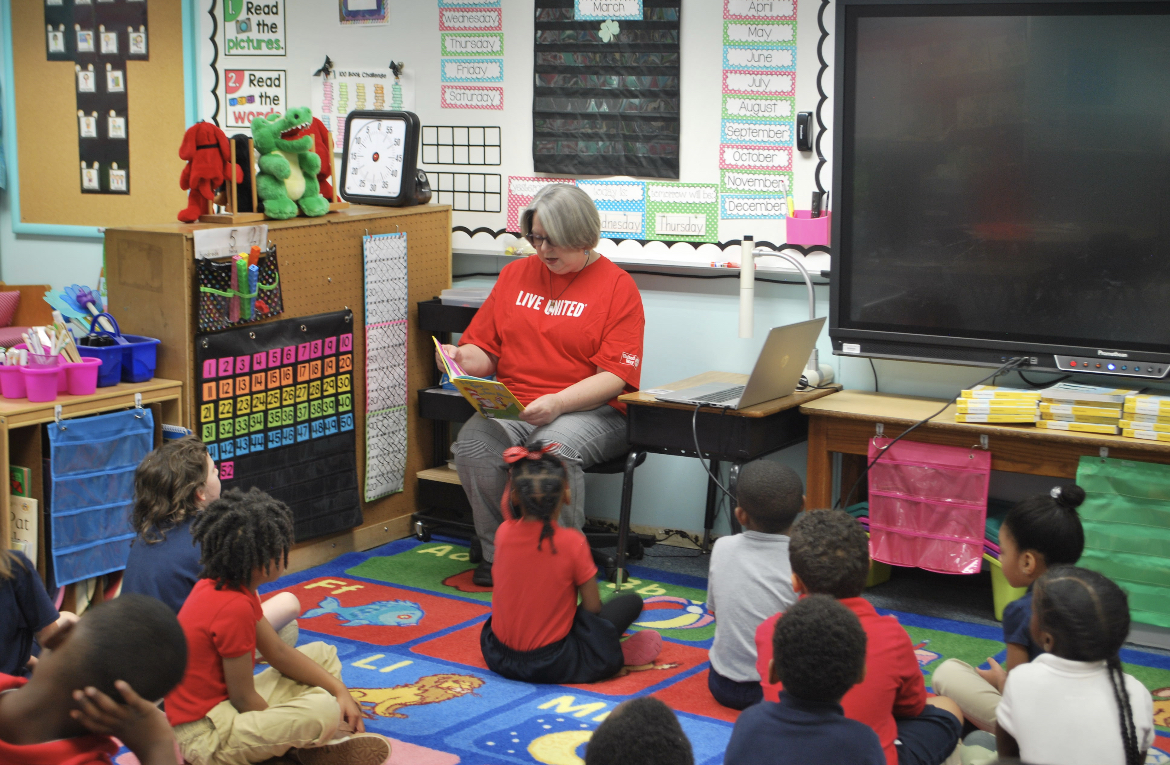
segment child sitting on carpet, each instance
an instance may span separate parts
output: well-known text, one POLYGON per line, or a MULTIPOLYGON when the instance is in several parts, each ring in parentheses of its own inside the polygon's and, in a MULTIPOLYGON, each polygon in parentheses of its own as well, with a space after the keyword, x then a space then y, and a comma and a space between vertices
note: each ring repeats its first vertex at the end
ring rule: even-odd
MULTIPOLYGON (((951 699, 939 696, 927 698, 923 676, 910 637, 894 616, 881 616, 862 596, 870 565, 867 535, 859 523, 847 513, 838 509, 805 512, 793 525, 789 551, 796 593, 832 595, 857 616, 867 636, 865 678, 846 693, 841 701, 847 717, 866 723, 876 732, 884 750, 887 765, 932 765, 960 761, 956 750, 963 723, 962 711, 951 699)), ((773 651, 771 638, 774 624, 788 618, 778 613, 764 622, 755 635, 759 659, 757 665, 762 677, 767 678, 767 667, 773 651)), ((775 701, 781 688, 767 681, 763 685, 765 700, 775 701)))
POLYGON ((993 733, 997 708, 1009 671, 1038 657, 1043 649, 1034 642, 1030 634, 1033 583, 1051 567, 1058 565, 1074 565, 1084 550, 1084 532, 1077 510, 1086 497, 1083 489, 1073 483, 1062 487, 1054 487, 1049 494, 1032 496, 1018 503, 1009 511, 1000 529, 1000 561, 1005 579, 1014 587, 1028 587, 1027 594, 1004 607, 1002 623, 1007 652, 1006 667, 1001 667, 993 657, 988 659, 990 670, 976 669, 958 659, 948 659, 933 672, 932 685, 937 692, 955 699, 966 717, 979 728, 993 733))
POLYGON ((585 755, 585 765, 626 765, 630 763, 641 765, 693 765, 694 761, 692 747, 673 710, 658 698, 643 696, 618 704, 593 733, 588 743, 585 755))
POLYGON ((652 630, 639 631, 622 643, 621 637, 643 610, 641 596, 631 593, 617 595, 602 606, 596 579, 597 570, 587 541, 580 531, 558 525, 561 506, 570 500, 565 465, 549 452, 558 444, 548 444, 532 451, 520 445, 504 451, 504 460, 512 464, 509 490, 504 497, 505 520, 496 532, 493 578, 492 616, 483 624, 480 645, 488 668, 504 677, 530 683, 591 683, 611 677, 625 666, 651 664, 661 649, 661 637, 652 630))
POLYGON ((188 669, 181 682, 166 698, 165 710, 186 760, 193 765, 259 762, 295 750, 294 756, 305 765, 336 763, 382 764, 390 755, 389 743, 379 735, 363 734, 362 712, 341 679, 341 666, 334 646, 319 641, 293 649, 281 641, 263 614, 256 588, 282 576, 294 533, 289 507, 255 488, 246 493, 231 489, 196 516, 190 531, 202 550, 203 575, 177 615, 189 645, 188 669), (271 667, 253 676, 256 649, 271 667))
POLYGON ((140 595, 126 595, 90 607, 79 621, 64 626, 45 642, 50 652, 37 663, 30 680, 0 674, 0 761, 8 765, 44 765, 51 762, 72 765, 108 765, 120 746, 111 737, 116 736, 137 756, 142 765, 176 765, 175 738, 156 702, 182 678, 187 655, 183 634, 172 612, 157 600, 140 595))
POLYGON ((1097 572, 1070 566, 1053 567, 1035 582, 1030 629, 1033 639, 1045 652, 1009 673, 997 711, 998 754, 1038 765, 1142 765, 1154 738, 1153 707, 1150 694, 1141 682, 1122 671, 1119 652, 1129 633, 1130 619, 1127 596, 1115 583, 1097 572))
MULTIPOLYGON (((143 594, 158 598, 178 613, 200 576, 200 549, 191 532, 192 523, 200 510, 219 497, 221 488, 218 469, 199 438, 192 435, 167 442, 147 455, 135 471, 135 503, 130 522, 138 534, 132 544, 123 579, 122 592, 143 594)), ((296 618, 300 611, 299 601, 290 593, 283 593, 263 603, 265 617, 288 644, 296 645, 296 618)))
POLYGON ((709 658, 708 687, 716 701, 725 706, 741 710, 761 700, 763 695, 756 666, 755 631, 766 618, 791 606, 796 600, 791 581, 787 532, 804 505, 803 488, 799 476, 791 469, 775 461, 757 460, 741 467, 737 483, 735 516, 744 529, 742 534, 721 537, 712 548, 709 570, 707 607, 716 617, 716 630, 709 658))
POLYGON ((77 616, 70 612, 58 612, 48 595, 39 575, 30 560, 20 551, 0 549, 0 674, 25 677, 36 660, 32 656, 34 639, 43 647, 58 629, 77 621, 77 616))
POLYGON ((855 614, 828 595, 810 595, 793 606, 773 627, 773 645, 765 676, 770 682, 784 684, 776 703, 765 701, 747 709, 737 719, 725 756, 725 763, 750 763, 762 765, 884 765, 885 759, 880 741, 870 726, 846 717, 840 702, 844 695, 866 676, 867 635, 855 614))

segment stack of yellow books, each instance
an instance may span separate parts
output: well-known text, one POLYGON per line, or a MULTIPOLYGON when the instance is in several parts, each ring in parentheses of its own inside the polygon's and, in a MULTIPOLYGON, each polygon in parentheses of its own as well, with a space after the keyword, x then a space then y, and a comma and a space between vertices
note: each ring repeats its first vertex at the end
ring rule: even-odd
POLYGON ((1035 423, 1038 418, 1039 391, 986 385, 980 385, 971 389, 963 390, 956 402, 956 413, 955 418, 957 422, 983 423, 1035 423))
POLYGON ((1040 410, 1040 419, 1036 424, 1040 428, 1117 435, 1120 431, 1120 423, 1123 413, 1122 409, 1127 395, 1135 395, 1138 391, 1131 389, 1109 388, 1062 382, 1041 391, 1040 410))
POLYGON ((1120 422, 1123 436, 1132 438, 1170 442, 1170 396, 1150 395, 1132 395, 1125 398, 1123 416, 1120 422))

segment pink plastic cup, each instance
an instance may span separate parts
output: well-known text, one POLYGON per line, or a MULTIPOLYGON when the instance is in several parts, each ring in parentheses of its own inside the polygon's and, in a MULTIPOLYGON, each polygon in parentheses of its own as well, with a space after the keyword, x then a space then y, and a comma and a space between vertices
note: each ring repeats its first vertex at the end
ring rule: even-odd
POLYGON ((68 393, 72 395, 90 395, 95 393, 97 384, 98 376, 102 361, 97 358, 83 357, 80 363, 69 363, 65 365, 68 382, 68 393))
POLYGON ((59 371, 56 366, 46 367, 25 366, 20 368, 23 374, 28 400, 32 402, 51 402, 56 400, 59 371))
POLYGON ((0 366, 0 394, 6 399, 23 399, 27 397, 26 388, 23 375, 21 371, 22 367, 18 366, 6 366, 0 366))

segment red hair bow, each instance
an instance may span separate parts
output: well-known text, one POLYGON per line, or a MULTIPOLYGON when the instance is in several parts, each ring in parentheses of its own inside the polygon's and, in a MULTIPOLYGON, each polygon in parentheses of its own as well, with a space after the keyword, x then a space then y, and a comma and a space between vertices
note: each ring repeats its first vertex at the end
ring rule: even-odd
POLYGON ((523 446, 512 446, 505 450, 502 455, 505 462, 511 464, 525 458, 533 460, 538 460, 545 454, 561 446, 558 442, 549 442, 540 449, 530 450, 523 446))

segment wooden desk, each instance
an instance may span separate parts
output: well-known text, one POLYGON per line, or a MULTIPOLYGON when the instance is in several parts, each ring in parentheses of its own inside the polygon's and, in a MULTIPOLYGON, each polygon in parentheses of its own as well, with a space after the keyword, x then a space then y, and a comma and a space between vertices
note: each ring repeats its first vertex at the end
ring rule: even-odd
MULTIPOLYGON (((1033 426, 959 423, 954 420, 955 408, 953 404, 936 418, 915 430, 906 440, 934 444, 979 448, 984 435, 992 455, 992 470, 1074 479, 1080 457, 1106 455, 1111 458, 1170 464, 1170 444, 1103 435, 1041 429, 1033 426)), ((916 422, 939 410, 944 400, 852 391, 842 391, 801 405, 801 412, 808 417, 808 450, 807 505, 812 508, 831 507, 833 482, 832 453, 843 454, 841 491, 848 492, 865 466, 869 440, 876 435, 876 426, 882 423, 886 437, 896 437, 916 422)), ((853 499, 865 497, 864 482, 853 499)))
MULTIPOLYGON (((821 390, 799 392, 740 410, 701 407, 695 421, 695 406, 661 401, 652 394, 643 391, 622 395, 618 400, 628 405, 627 434, 632 452, 646 452, 695 457, 706 457, 712 460, 711 471, 717 473, 721 461, 733 462, 728 489, 733 492, 739 465, 804 441, 808 433, 808 419, 801 411, 802 406, 840 390, 840 385, 821 390), (696 453, 693 421, 702 454, 696 453)), ((709 372, 658 387, 673 390, 714 382, 745 384, 749 375, 723 372, 709 372)), ((704 545, 709 544, 719 489, 709 477, 704 526, 704 545)))

